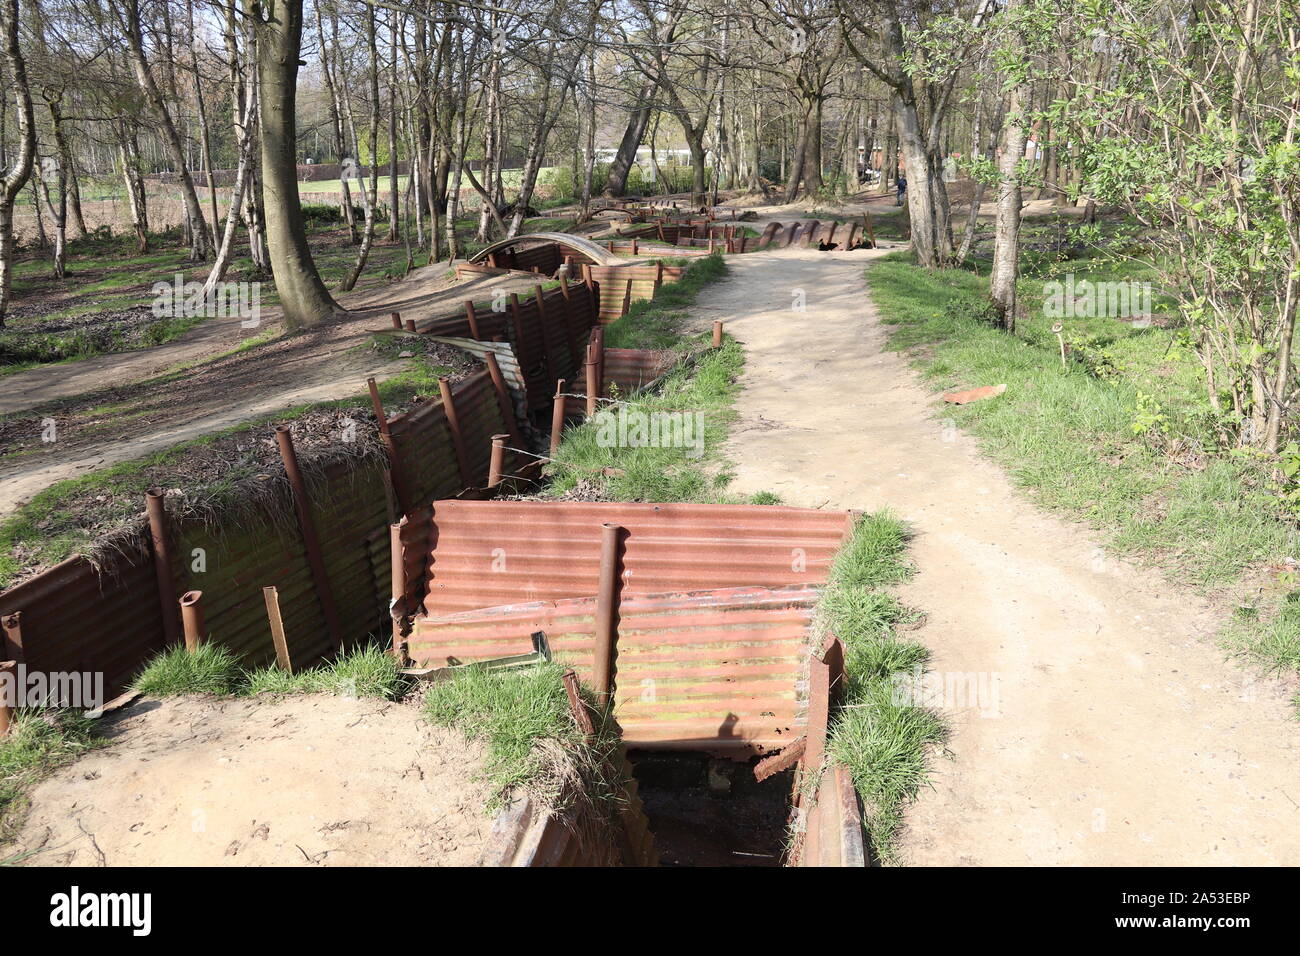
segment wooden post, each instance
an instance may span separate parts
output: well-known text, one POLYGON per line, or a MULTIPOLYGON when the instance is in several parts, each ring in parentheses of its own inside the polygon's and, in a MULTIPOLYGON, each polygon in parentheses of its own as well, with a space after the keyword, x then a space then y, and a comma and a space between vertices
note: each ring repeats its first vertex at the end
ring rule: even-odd
POLYGON ((440 393, 457 461, 459 477, 463 488, 473 487, 473 480, 450 383, 447 378, 439 378, 440 393))
POLYGON ((277 443, 293 493, 300 531, 302 535, 308 564, 326 625, 336 650, 342 650, 343 632, 311 512, 307 489, 301 473, 293 444, 290 427, 286 425, 276 428, 277 443))
POLYGON ((405 585, 405 565, 401 535, 401 523, 390 524, 390 589, 391 593, 389 609, 393 628, 393 655, 399 667, 407 664, 407 643, 405 639, 406 628, 405 585))
POLYGON ((560 447, 565 418, 565 406, 566 398, 564 394, 565 380, 557 380, 556 391, 553 401, 553 405, 549 454, 551 458, 555 457, 560 447))
POLYGON ((292 674, 293 669, 279 605, 277 587, 269 586, 263 589, 264 597, 278 666, 287 673, 292 674))
POLYGON ((168 645, 179 643, 181 639, 181 630, 177 608, 177 598, 172 568, 169 532, 163 491, 155 488, 146 492, 146 503, 158 593, 165 639, 168 645))
POLYGON ((604 523, 602 527, 600 568, 597 594, 596 627, 594 650, 594 689, 602 705, 608 706, 614 690, 614 661, 617 637, 619 544, 622 528, 615 523, 604 523))
POLYGON ((194 653, 205 638, 205 622, 201 602, 202 590, 192 590, 185 593, 180 600, 180 606, 184 632, 185 646, 188 653, 194 653))

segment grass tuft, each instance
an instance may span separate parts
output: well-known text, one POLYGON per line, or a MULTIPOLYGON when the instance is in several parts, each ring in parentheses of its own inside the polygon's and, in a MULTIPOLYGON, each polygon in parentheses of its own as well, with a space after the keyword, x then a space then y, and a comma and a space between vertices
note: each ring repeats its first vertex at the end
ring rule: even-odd
POLYGON ((10 811, 21 811, 27 790, 45 775, 103 743, 95 731, 95 722, 75 710, 18 710, 13 719, 10 735, 0 741, 0 819, 5 820, 0 835, 4 835, 16 819, 10 811))
POLYGON ((884 589, 907 579, 913 572, 905 557, 908 539, 907 526, 886 511, 861 516, 850 539, 836 556, 818 610, 818 631, 834 633, 845 644, 847 685, 843 705, 833 718, 827 751, 831 760, 848 768, 864 803, 868 834, 876 857, 887 863, 897 863, 896 843, 904 809, 927 780, 926 752, 946 739, 943 721, 933 711, 914 705, 907 696, 896 693, 896 675, 918 673, 928 661, 928 650, 918 643, 897 637, 898 628, 916 622, 916 615, 884 589))
POLYGON ((135 689, 148 696, 161 697, 195 694, 229 695, 235 692, 241 681, 242 675, 239 660, 232 652, 218 644, 204 643, 193 653, 188 653, 183 646, 173 647, 159 654, 147 664, 135 682, 135 689))
POLYGON ((161 697, 201 694, 252 696, 260 694, 294 694, 319 693, 360 698, 401 699, 408 685, 393 657, 377 644, 373 643, 346 651, 334 661, 289 674, 272 665, 246 672, 237 657, 221 645, 204 642, 193 655, 180 646, 163 652, 150 661, 136 681, 135 689, 148 696, 161 697))
POLYGON ((614 782, 605 779, 609 772, 603 767, 603 756, 612 754, 618 741, 611 733, 602 732, 594 746, 585 741, 572 717, 561 677, 563 668, 553 663, 533 667, 497 670, 469 666, 450 679, 433 684, 425 696, 425 714, 432 723, 457 729, 468 738, 483 741, 487 747, 486 776, 497 794, 488 809, 498 809, 512 793, 522 790, 533 794, 549 805, 563 807, 577 798, 612 794, 614 782))

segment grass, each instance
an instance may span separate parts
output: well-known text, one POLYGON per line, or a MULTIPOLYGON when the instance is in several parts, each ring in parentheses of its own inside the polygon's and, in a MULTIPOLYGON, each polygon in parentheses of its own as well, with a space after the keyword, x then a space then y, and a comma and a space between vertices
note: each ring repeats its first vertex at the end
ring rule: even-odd
POLYGON ((716 253, 709 256, 686 260, 690 265, 676 282, 665 282, 651 300, 639 299, 632 303, 627 314, 606 326, 605 341, 609 348, 679 348, 682 344, 681 328, 689 315, 688 311, 704 287, 726 275, 728 270, 723 255, 716 253))
MULTIPOLYGON (((869 288, 890 330, 891 348, 910 350, 922 374, 939 390, 1007 383, 1002 397, 946 410, 954 423, 979 437, 983 450, 1005 467, 1012 479, 1044 506, 1092 526, 1112 552, 1160 570, 1172 580, 1235 603, 1247 589, 1261 590, 1260 612, 1231 620, 1222 639, 1230 650, 1269 670, 1300 669, 1300 616, 1294 605, 1300 596, 1289 574, 1272 570, 1285 558, 1300 555, 1300 528, 1279 502, 1270 460, 1222 446, 1204 394, 1196 359, 1180 328, 1140 327, 1109 317, 1064 319, 1069 352, 1063 367, 1057 340, 1042 307, 1044 282, 1072 270, 1078 280, 1145 281, 1152 277, 1151 266, 1092 253, 1063 257, 1049 252, 1029 256, 1019 290, 1024 312, 1012 337, 986 322, 986 263, 978 261, 975 269, 927 272, 899 253, 881 259, 868 269, 869 288)), ((1174 306, 1158 292, 1152 307, 1157 316, 1174 306)))
MULTIPOLYGON (((122 525, 138 517, 141 498, 157 480, 157 469, 163 466, 183 475, 185 456, 218 440, 240 432, 257 433, 311 412, 365 406, 361 395, 353 398, 307 403, 264 416, 260 416, 157 452, 49 486, 0 522, 0 589, 7 587, 23 572, 25 562, 18 559, 20 551, 30 561, 50 566, 73 555, 85 553, 104 529, 84 527, 82 512, 67 505, 99 491, 112 500, 130 503, 116 518, 122 525)), ((382 401, 390 408, 408 403, 414 396, 437 394, 439 378, 452 372, 419 354, 407 360, 407 368, 378 384, 382 401)), ((214 507, 225 497, 234 494, 240 481, 266 470, 255 456, 231 464, 218 481, 202 489, 207 506, 214 507)), ((395 359, 402 345, 398 336, 376 335, 376 348, 395 359)), ((119 424, 127 418, 119 412, 112 420, 119 424)), ((187 494, 200 489, 186 486, 187 494)))
POLYGON ((927 780, 927 752, 944 742, 947 733, 939 716, 898 693, 898 676, 919 674, 929 658, 924 646, 898 636, 898 628, 915 623, 915 616, 886 589, 907 579, 913 571, 905 559, 907 532, 902 522, 885 511, 861 517, 851 538, 838 553, 818 607, 817 630, 836 634, 845 645, 847 686, 841 708, 834 714, 827 749, 830 760, 847 767, 863 800, 869 839, 876 857, 886 863, 896 863, 896 844, 904 810, 927 780))
POLYGON ((983 448, 1044 505, 1087 521, 1103 534, 1114 551, 1158 563, 1179 579, 1203 587, 1229 584, 1263 562, 1300 551, 1300 533, 1261 503, 1259 469, 1248 460, 1214 452, 1196 418, 1178 414, 1192 399, 1158 383, 1177 378, 1185 356, 1171 354, 1153 339, 1170 340, 1168 329, 1126 330, 1120 338, 1139 340, 1125 348, 1127 356, 1147 355, 1146 364, 1124 363, 1125 372, 1099 376, 1077 357, 1062 367, 1054 336, 1050 345, 1038 333, 1039 321, 1032 316, 1012 339, 982 320, 985 280, 981 274, 956 270, 930 273, 893 254, 869 269, 870 289, 891 330, 892 348, 920 347, 915 357, 923 375, 939 389, 1006 383, 1009 389, 1001 398, 949 409, 947 415, 981 439, 983 448), (1150 409, 1138 393, 1156 389, 1157 412, 1166 422, 1149 429, 1150 409))
MULTIPOLYGON (((611 347, 660 348, 675 350, 683 357, 653 391, 607 403, 593 420, 567 428, 554 464, 549 466, 546 493, 557 498, 583 485, 598 492, 599 497, 621 501, 684 502, 731 502, 737 499, 726 490, 731 478, 719 452, 734 414, 733 405, 744 356, 739 344, 728 337, 720 349, 708 348, 708 335, 685 336, 681 331, 691 305, 704 286, 726 274, 726 264, 717 255, 694 260, 679 282, 663 284, 653 300, 635 302, 628 314, 606 327, 606 343, 611 347), (636 443, 633 428, 619 426, 621 422, 667 422, 676 415, 666 441, 636 443)), ((753 503, 767 503, 775 496, 760 494, 753 503)))
POLYGON ((424 713, 433 724, 455 728, 470 739, 481 741, 487 746, 486 775, 496 794, 489 809, 498 808, 510 794, 524 789, 551 803, 561 799, 567 775, 556 767, 556 753, 579 754, 588 749, 570 712, 567 696, 561 680, 562 668, 556 663, 532 667, 495 670, 469 666, 451 679, 433 684, 425 694, 424 713))
POLYGON ((0 828, 0 836, 8 836, 8 830, 25 806, 27 790, 49 773, 103 743, 95 731, 95 722, 79 712, 68 710, 18 710, 15 715, 9 736, 0 741, 0 819, 5 822, 0 828))
POLYGON ((243 668, 238 657, 217 643, 203 643, 192 655, 182 647, 172 648, 159 654, 144 667, 134 684, 135 689, 148 696, 163 697, 197 694, 228 696, 284 695, 318 693, 359 698, 400 699, 410 684, 400 673, 394 658, 375 642, 345 651, 334 661, 290 674, 271 666, 248 671, 243 668))

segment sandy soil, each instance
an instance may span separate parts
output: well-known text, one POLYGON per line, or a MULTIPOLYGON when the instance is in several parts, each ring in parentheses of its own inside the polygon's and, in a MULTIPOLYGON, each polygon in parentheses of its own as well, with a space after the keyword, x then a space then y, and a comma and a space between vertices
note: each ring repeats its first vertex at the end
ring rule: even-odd
POLYGON ((912 808, 903 855, 911 864, 1056 865, 1300 864, 1300 722, 1294 721, 1284 683, 1254 677, 1226 661, 1212 641, 1219 621, 1203 599, 1107 555, 1086 528, 1048 515, 1014 489, 1003 472, 980 455, 975 441, 944 424, 944 412, 900 355, 882 350, 886 334, 866 295, 862 269, 875 252, 791 251, 729 258, 731 277, 701 294, 697 318, 702 329, 719 316, 747 349, 739 416, 727 449, 741 492, 774 491, 793 505, 893 510, 916 529, 911 554, 920 571, 902 596, 929 616, 916 636, 933 650, 933 669, 948 678, 982 677, 985 693, 973 702, 947 701, 951 759, 933 755, 934 783, 912 808), (790 311, 795 289, 807 295, 807 314, 790 311))
POLYGON ((453 732, 428 726, 413 705, 314 695, 276 699, 238 700, 199 697, 140 702, 125 710, 107 730, 114 744, 86 756, 41 783, 31 794, 32 808, 15 844, 3 848, 4 857, 27 852, 26 865, 129 866, 475 865, 492 822, 484 811, 490 789, 476 777, 482 766, 481 751, 453 732))
MULTIPOLYGON (((484 276, 462 282, 448 278, 445 264, 414 271, 408 279, 343 298, 351 316, 237 354, 204 362, 258 331, 239 330, 237 319, 205 322, 184 338, 155 349, 25 371, 0 379, 0 413, 39 407, 32 417, 52 416, 57 421, 59 440, 49 444, 30 441, 31 452, 0 464, 0 518, 54 482, 147 454, 254 417, 306 402, 365 396, 365 380, 372 375, 380 380, 400 372, 407 364, 361 348, 375 330, 391 329, 390 311, 420 322, 462 311, 464 299, 481 299, 497 286, 522 293, 533 289, 533 278, 484 276), (174 376, 141 384, 133 381, 161 372, 183 361, 200 363, 174 376), (110 404, 123 406, 110 414, 96 416, 94 408, 110 404)), ((275 327, 279 320, 278 309, 263 312, 263 327, 275 327)))

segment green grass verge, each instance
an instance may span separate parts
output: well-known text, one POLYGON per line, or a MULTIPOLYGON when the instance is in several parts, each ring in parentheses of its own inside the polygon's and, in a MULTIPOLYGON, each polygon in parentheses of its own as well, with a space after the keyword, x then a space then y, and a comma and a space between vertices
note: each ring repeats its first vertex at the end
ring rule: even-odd
POLYGON ((833 718, 827 751, 831 760, 848 768, 864 804, 868 834, 875 857, 885 863, 897 863, 896 844, 904 810, 927 780, 928 751, 943 743, 946 733, 943 722, 934 712, 913 703, 909 696, 898 692, 898 675, 914 675, 926 666, 928 651, 921 644, 899 637, 898 628, 914 623, 916 617, 887 590, 910 576, 912 569, 906 561, 907 533, 902 522, 885 512, 862 516, 851 537, 837 555, 818 608, 817 627, 820 633, 832 632, 845 644, 847 685, 842 705, 833 718))
POLYGON ((689 264, 682 276, 675 282, 665 282, 651 299, 639 299, 632 303, 627 314, 606 326, 604 343, 610 348, 680 348, 684 345, 681 329, 689 314, 688 310, 704 287, 726 275, 728 269, 721 253, 687 260, 689 264))
POLYGON ((488 809, 498 809, 511 794, 522 790, 532 793, 550 805, 564 806, 581 794, 609 793, 614 781, 607 779, 608 771, 601 767, 601 756, 613 754, 618 741, 608 730, 600 733, 594 745, 585 741, 571 714, 561 676, 564 668, 554 663, 522 668, 495 670, 469 666, 449 680, 434 683, 426 693, 424 704, 426 717, 435 724, 454 728, 470 739, 485 742, 487 752, 486 775, 496 794, 488 809))
MULTIPOLYGON (((1031 489, 1042 504, 1090 522, 1117 552, 1155 561, 1177 578, 1199 586, 1226 585, 1261 563, 1300 551, 1300 533, 1260 501, 1258 466, 1246 459, 1210 453, 1192 421, 1169 421, 1170 430, 1182 430, 1193 459, 1187 463, 1169 454, 1171 433, 1156 443, 1144 428, 1152 405, 1138 393, 1157 388, 1157 401, 1170 391, 1160 390, 1154 369, 1148 366, 1129 374, 1099 377, 1077 360, 1063 368, 1054 338, 1050 345, 1034 334, 1034 323, 1020 336, 1010 338, 981 320, 986 285, 983 276, 965 271, 927 272, 896 255, 884 258, 868 270, 869 289, 892 331, 891 343, 894 348, 921 347, 915 357, 924 376, 939 388, 1007 383, 1003 397, 946 410, 956 424, 973 432, 1020 486, 1031 489)), ((1144 338, 1169 331, 1153 329, 1132 333, 1144 338)))
POLYGON ((192 655, 180 646, 156 655, 143 669, 134 684, 135 689, 148 696, 163 697, 197 694, 246 696, 320 693, 359 698, 400 699, 409 687, 409 681, 400 673, 393 657, 376 644, 372 643, 346 651, 334 661, 290 674, 272 666, 247 671, 234 654, 217 644, 204 643, 192 655))
POLYGON ((90 750, 102 745, 103 741, 95 732, 95 722, 75 710, 20 710, 16 712, 9 736, 0 741, 0 839, 8 839, 13 821, 19 818, 25 807, 27 791, 46 775, 90 750))
MULTIPOLYGON (((741 346, 728 336, 721 349, 711 349, 708 335, 685 335, 682 331, 691 304, 707 284, 726 275, 726 263, 717 255, 694 260, 679 282, 664 284, 652 300, 635 302, 628 314, 606 327, 606 343, 610 346, 676 350, 683 358, 653 391, 634 396, 621 396, 601 409, 594 419, 567 428, 555 462, 548 467, 549 482, 544 493, 556 498, 584 489, 600 499, 626 501, 725 503, 741 500, 726 490, 732 476, 719 452, 735 415, 733 405, 744 360, 741 346), (635 422, 663 422, 676 415, 669 439, 652 444, 636 441, 635 422)), ((777 503, 780 499, 769 493, 757 493, 749 503, 777 503)))
POLYGON ((1043 506, 1090 524, 1114 552, 1163 571, 1171 580, 1231 598, 1244 588, 1264 587, 1264 606, 1258 616, 1234 620, 1227 636, 1228 646, 1267 668, 1294 668, 1297 622, 1280 602, 1296 600, 1290 575, 1270 576, 1269 566, 1300 553, 1300 531, 1270 490, 1270 462, 1216 446, 1193 357, 1178 329, 1138 328, 1110 317, 1067 321, 1068 340, 1087 344, 1072 350, 1064 367, 1049 317, 1041 314, 1042 275, 1057 275, 1068 265, 1080 280, 1142 278, 1145 266, 1087 259, 1059 262, 1020 283, 1027 311, 1013 337, 984 322, 987 282, 983 269, 926 272, 898 253, 877 261, 867 271, 869 290, 891 330, 891 347, 910 351, 923 376, 941 390, 1007 383, 1007 392, 998 398, 947 409, 944 413, 980 439, 982 448, 1043 506))

